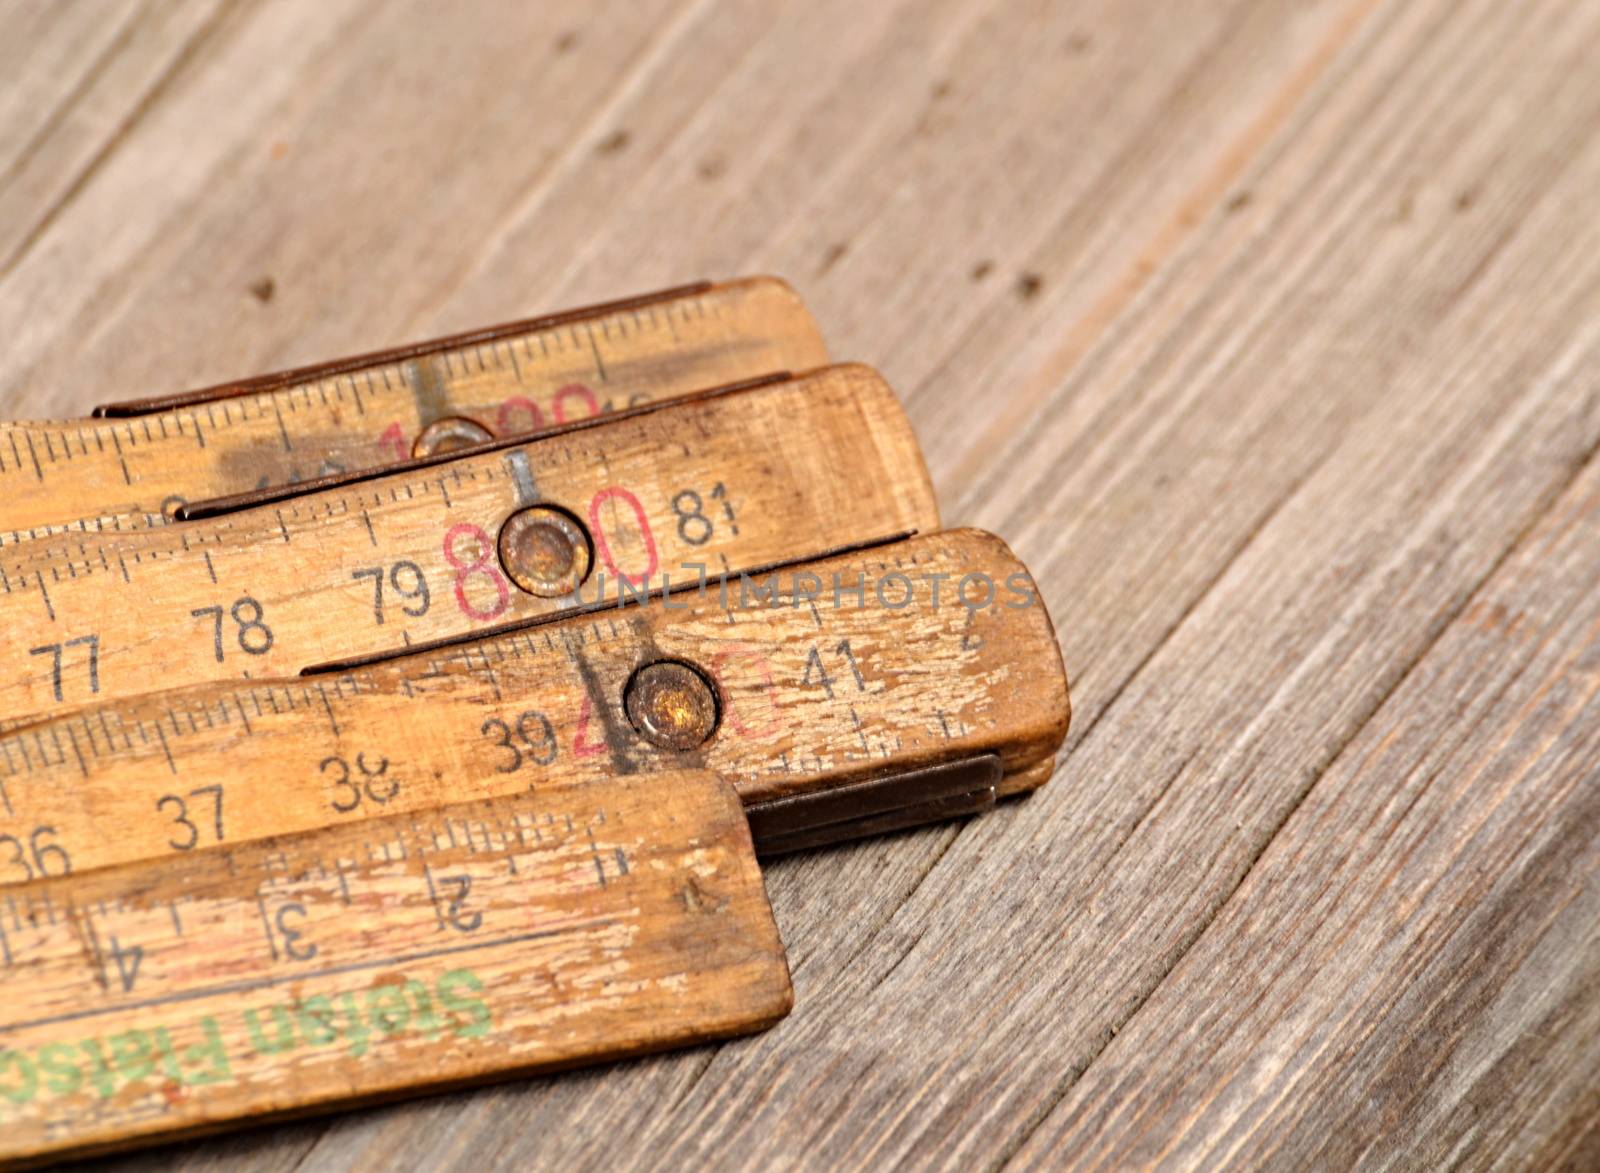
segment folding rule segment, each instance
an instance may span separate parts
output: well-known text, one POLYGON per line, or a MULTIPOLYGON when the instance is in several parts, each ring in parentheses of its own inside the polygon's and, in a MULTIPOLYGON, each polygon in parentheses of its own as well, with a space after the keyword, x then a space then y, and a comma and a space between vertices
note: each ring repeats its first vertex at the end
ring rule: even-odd
POLYGON ((773 278, 754 278, 718 285, 706 283, 174 396, 151 398, 106 406, 100 420, 40 421, 0 425, 0 532, 10 540, 61 526, 143 525, 158 522, 184 503, 392 463, 486 439, 526 432, 783 370, 806 370, 828 361, 815 324, 789 286, 773 278))
POLYGON ((643 593, 666 582, 749 568, 938 525, 933 492, 907 419, 883 379, 866 367, 841 366, 798 377, 672 402, 635 414, 422 467, 376 474, 272 503, 128 534, 74 534, 38 539, 0 553, 0 714, 13 717, 210 679, 292 675, 311 664, 472 634, 494 624, 552 614, 584 601, 643 593))
POLYGON ((144 857, 180 857, 198 849, 468 799, 627 775, 653 786, 665 772, 707 767, 730 779, 750 806, 763 850, 791 849, 955 814, 1044 783, 1068 727, 1067 684, 1053 628, 1030 576, 1000 540, 977 530, 940 532, 757 576, 716 577, 641 605, 614 606, 476 640, 297 678, 197 687, 138 697, 15 728, 0 737, 0 885, 144 857))
POLYGON ((787 968, 737 796, 709 772, 688 771, 648 779, 612 777, 330 828, 15 887, 0 897, 0 1162, 89 1153, 221 1128, 233 1121, 312 1112, 417 1090, 486 1081, 764 1029, 788 1011, 792 998, 787 968))

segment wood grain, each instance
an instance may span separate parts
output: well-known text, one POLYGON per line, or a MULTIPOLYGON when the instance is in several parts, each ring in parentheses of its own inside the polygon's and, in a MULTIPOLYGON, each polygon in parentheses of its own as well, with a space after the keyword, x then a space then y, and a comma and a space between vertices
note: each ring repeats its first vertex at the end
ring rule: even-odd
MULTIPOLYGON (((264 1168, 614 1166, 1001 1165, 1051 1116, 1208 927, 1342 754, 1586 463, 1600 437, 1593 383, 1596 310, 1593 5, 1380 0, 1319 3, 819 3, 801 5, 487 6, 440 17, 423 5, 274 5, 235 13, 207 39, 18 257, 0 290, 6 390, 17 413, 58 414, 102 399, 107 374, 160 391, 708 274, 777 271, 802 291, 837 356, 873 360, 904 395, 950 520, 982 523, 1016 543, 1058 621, 1078 712, 1061 779, 1025 803, 966 825, 778 862, 767 874, 801 994, 795 1016, 756 1043, 164 1152, 162 1166, 264 1168), (248 290, 272 275, 271 302, 248 290)), ((1427 1107, 1367 1085, 1423 1149, 1451 1133, 1479 1160, 1583 1148, 1582 1062, 1563 1068, 1513 1016, 1478 1017, 1498 1053, 1527 1056, 1550 1109, 1504 1132, 1471 1133, 1470 1080, 1418 1073, 1427 1107)), ((1541 1003, 1592 1015, 1581 949, 1551 942, 1541 1003)), ((1381 919, 1353 938, 1350 966, 1400 972, 1381 919)), ((1552 599, 1593 582, 1583 566, 1555 566, 1552 599)), ((1427 693, 1438 737, 1448 734, 1452 697, 1427 693)), ((1426 1009, 1402 1002, 1391 1029, 1407 1036, 1426 1009)), ((1512 969, 1486 946, 1481 980, 1512 969)), ((1259 887, 1248 905, 1268 917, 1276 892, 1259 887)))
POLYGON ((1286 822, 1204 934, 1017 1155, 1023 1166, 1213 1165, 1580 1168, 1600 1147, 1600 709, 1600 465, 1592 462, 1413 667, 1286 822))
POLYGON ((143 4, 55 5, 21 1, 0 14, 9 33, 0 52, 0 67, 9 83, 0 95, 0 121, 8 132, 0 138, 0 273, 7 272, 47 228, 54 216, 74 199, 97 166, 219 24, 226 5, 215 3, 184 4, 171 0, 143 4))
POLYGON ((633 414, 430 465, 365 477, 214 517, 119 532, 68 532, 21 543, 0 554, 1 712, 10 719, 206 680, 291 676, 315 665, 457 637, 714 574, 739 572, 938 526, 937 508, 915 438, 893 392, 869 367, 842 366, 715 396, 642 405, 633 414), (569 568, 537 591, 517 585, 504 535, 527 510, 555 509, 570 528, 569 568))
POLYGON ((157 863, 146 862, 27 885, 7 893, 3 993, 0 1165, 111 1149, 223 1128, 238 1120, 299 1114, 699 1043, 764 1028, 788 1012, 793 998, 786 964, 738 798, 715 774, 687 770, 671 776, 669 795, 625 777, 360 822, 157 863))

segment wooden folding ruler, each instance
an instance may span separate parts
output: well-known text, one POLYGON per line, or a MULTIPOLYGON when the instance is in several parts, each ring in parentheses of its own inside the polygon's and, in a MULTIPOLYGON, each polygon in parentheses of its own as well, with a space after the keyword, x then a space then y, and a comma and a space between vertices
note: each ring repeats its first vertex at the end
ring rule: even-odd
POLYGON ((811 369, 828 361, 816 326, 793 291, 775 278, 754 278, 719 285, 699 284, 185 393, 107 404, 91 419, 0 424, 0 545, 62 527, 124 528, 158 523, 184 503, 379 466, 640 405, 778 371, 811 369))
POLYGON ((395 1096, 409 1089, 468 1084, 760 1030, 787 1012, 792 999, 787 967, 736 798, 714 774, 690 771, 648 780, 613 775, 574 785, 550 781, 536 792, 443 807, 204 852, 174 863, 145 861, 22 886, 0 897, 0 1164, 86 1154, 216 1129, 239 1119, 257 1120, 395 1096))
POLYGON ((762 279, 685 290, 166 400, 143 400, 102 421, 0 428, 0 483, 15 492, 0 555, 0 1078, 0 1162, 89 1152, 432 1085, 468 1082, 760 1028, 787 1010, 790 987, 753 859, 975 812, 1048 779, 1070 717, 1062 657, 1035 583, 1001 540, 976 530, 941 531, 931 484, 906 418, 881 378, 863 366, 825 367, 816 329, 785 285, 762 279))

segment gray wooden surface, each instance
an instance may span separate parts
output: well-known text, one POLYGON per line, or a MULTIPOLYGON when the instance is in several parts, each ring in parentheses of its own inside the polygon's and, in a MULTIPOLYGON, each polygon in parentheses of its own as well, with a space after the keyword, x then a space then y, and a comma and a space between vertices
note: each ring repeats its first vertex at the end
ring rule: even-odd
POLYGON ((1166 0, 452 4, 294 0, 258 4, 5 0, 0 9, 0 403, 13 415, 69 415, 98 400, 178 388, 702 277, 776 271, 806 296, 838 356, 874 362, 905 397, 952 523, 984 524, 1010 539, 1041 580, 1074 678, 1074 726, 1058 777, 1038 796, 981 819, 784 861, 767 871, 800 999, 793 1017, 761 1038, 655 1060, 195 1143, 122 1162, 129 1168, 561 1167, 1236 1164, 1422 1166, 1600 1165, 1600 123, 1600 5, 1589 0, 1285 2, 1166 0))

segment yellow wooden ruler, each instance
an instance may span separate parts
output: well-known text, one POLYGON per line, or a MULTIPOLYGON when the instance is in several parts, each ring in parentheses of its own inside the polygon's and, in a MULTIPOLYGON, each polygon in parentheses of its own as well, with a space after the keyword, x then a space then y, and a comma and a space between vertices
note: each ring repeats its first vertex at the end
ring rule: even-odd
POLYGON ((634 594, 700 574, 733 571, 938 525, 934 496, 909 424, 886 383, 867 368, 845 367, 642 407, 527 441, 513 439, 350 478, 319 489, 304 486, 192 511, 201 516, 131 533, 74 533, 29 541, 0 553, 0 715, 16 717, 206 679, 292 675, 311 664, 474 633, 496 624, 554 613, 583 602, 634 594))
POLYGON ((0 545, 62 525, 130 527, 159 521, 183 503, 349 471, 367 469, 477 441, 538 429, 778 371, 810 369, 827 361, 816 326, 792 290, 773 278, 753 278, 720 285, 702 284, 183 394, 131 401, 101 408, 102 419, 24 422, 0 426, 0 545))
POLYGON ((28 884, 0 893, 0 1162, 77 1155, 215 1129, 233 1121, 302 1113, 443 1085, 477 1082, 758 1030, 786 1014, 792 999, 787 968, 737 800, 725 783, 702 771, 651 777, 603 776, 575 785, 548 778, 537 790, 28 884))
POLYGON ((788 974, 752 859, 975 812, 1047 781, 1071 717, 1066 678, 1051 621, 1028 572, 998 538, 974 529, 941 532, 931 484, 906 418, 882 378, 863 366, 824 367, 815 328, 785 285, 761 279, 679 291, 180 397, 123 405, 101 420, 0 427, 0 522, 19 530, 0 541, 0 1005, 0 1161, 97 1150, 447 1082, 469 1082, 758 1028, 788 1009, 788 974))
POLYGON ((1066 678, 1051 622, 1025 569, 997 538, 958 529, 762 573, 680 588, 642 605, 614 605, 501 634, 288 679, 198 686, 91 707, 0 735, 0 885, 142 858, 162 857, 374 815, 621 775, 657 776, 685 767, 709 767, 732 781, 749 807, 759 848, 773 853, 968 812, 1046 781, 1068 726, 1066 678))

